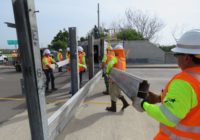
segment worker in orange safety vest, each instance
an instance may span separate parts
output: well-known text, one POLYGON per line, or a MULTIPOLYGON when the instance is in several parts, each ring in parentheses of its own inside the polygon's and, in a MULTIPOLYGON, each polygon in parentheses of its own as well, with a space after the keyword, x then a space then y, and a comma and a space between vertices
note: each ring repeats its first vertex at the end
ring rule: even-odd
POLYGON ((79 80, 80 86, 81 88, 82 81, 82 77, 83 73, 87 70, 86 61, 85 57, 86 55, 82 47, 80 46, 78 46, 78 59, 79 73, 79 80))
POLYGON ((154 140, 200 140, 200 29, 196 29, 185 32, 177 42, 176 47, 172 49, 172 51, 177 60, 178 65, 182 71, 177 74, 168 82, 163 91, 161 95, 156 94, 152 92, 149 92, 149 96, 145 99, 137 97, 133 99, 133 107, 137 110, 141 112, 145 111, 149 116, 160 122, 160 129, 158 133, 154 138, 154 140), (155 103, 162 103, 159 105, 155 105, 155 103))
MULTIPOLYGON (((114 49, 115 56, 112 56, 112 58, 108 63, 106 70, 106 75, 107 73, 108 77, 113 67, 117 69, 119 69, 123 71, 127 70, 126 69, 126 65, 125 52, 122 45, 121 44, 117 44, 114 49)), ((119 88, 115 82, 113 82, 109 77, 109 91, 111 99, 111 107, 107 107, 106 110, 112 112, 116 112, 117 110, 116 106, 117 98, 118 98, 122 101, 123 105, 121 109, 122 111, 130 105, 128 103, 122 94, 121 92, 122 92, 119 88)))
POLYGON ((106 66, 108 63, 113 57, 115 55, 113 49, 109 43, 106 42, 105 41, 104 46, 106 49, 106 54, 104 54, 102 61, 103 76, 102 74, 103 78, 104 76, 104 82, 106 86, 106 91, 103 91, 104 96, 105 95, 108 95, 109 93, 109 83, 108 76, 106 74, 105 70, 106 66))
POLYGON ((66 59, 67 59, 69 63, 67 65, 67 72, 71 72, 70 61, 70 49, 71 48, 67 47, 66 52, 66 59))
POLYGON ((54 80, 55 80, 52 67, 51 68, 51 64, 55 64, 56 63, 54 59, 50 56, 50 51, 49 49, 45 49, 43 53, 42 64, 43 70, 45 74, 46 78, 46 88, 45 90, 47 93, 52 92, 50 91, 49 90, 49 83, 51 80, 51 87, 52 91, 53 91, 58 89, 54 87, 56 86, 55 85, 54 80))
MULTIPOLYGON (((62 49, 59 49, 57 55, 57 62, 63 61, 62 49)), ((62 72, 62 67, 59 67, 58 70, 58 72, 62 72)))

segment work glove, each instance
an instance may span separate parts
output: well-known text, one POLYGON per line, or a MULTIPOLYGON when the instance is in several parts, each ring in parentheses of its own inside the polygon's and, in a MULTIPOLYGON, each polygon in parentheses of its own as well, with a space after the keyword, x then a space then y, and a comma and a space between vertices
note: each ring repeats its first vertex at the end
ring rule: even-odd
POLYGON ((146 100, 147 102, 153 104, 162 102, 161 101, 161 95, 158 95, 150 91, 149 90, 148 97, 147 95, 146 100))
POLYGON ((138 112, 144 112, 144 111, 143 107, 142 107, 145 100, 141 98, 137 97, 136 96, 133 100, 132 105, 138 112))
POLYGON ((82 66, 86 69, 84 70, 87 70, 87 66, 86 65, 82 66))

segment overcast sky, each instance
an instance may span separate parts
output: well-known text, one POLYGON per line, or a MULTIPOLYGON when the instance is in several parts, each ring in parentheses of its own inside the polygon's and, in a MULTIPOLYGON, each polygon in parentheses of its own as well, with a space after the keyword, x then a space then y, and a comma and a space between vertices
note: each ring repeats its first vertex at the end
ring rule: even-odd
MULTIPOLYGON (((39 34, 39 41, 41 47, 46 47, 51 41, 58 31, 64 28, 68 29, 70 27, 77 27, 79 37, 84 36, 92 29, 97 22, 97 3, 101 4, 100 5, 100 24, 104 24, 105 28, 110 28, 112 22, 125 18, 125 13, 126 9, 131 9, 135 10, 138 9, 148 13, 148 14, 153 15, 161 19, 165 25, 165 28, 161 31, 159 33, 153 43, 158 43, 162 45, 170 45, 175 44, 172 34, 174 34, 176 38, 179 38, 182 33, 190 29, 196 28, 200 28, 200 0, 35 0, 36 11, 37 10, 41 11, 37 15, 37 19, 39 34)), ((16 40, 16 33, 14 29, 7 27, 4 23, 5 21, 10 22, 14 22, 13 10, 11 0, 1 0, 0 7, 0 48, 15 48, 12 46, 7 45, 7 40, 16 40)))

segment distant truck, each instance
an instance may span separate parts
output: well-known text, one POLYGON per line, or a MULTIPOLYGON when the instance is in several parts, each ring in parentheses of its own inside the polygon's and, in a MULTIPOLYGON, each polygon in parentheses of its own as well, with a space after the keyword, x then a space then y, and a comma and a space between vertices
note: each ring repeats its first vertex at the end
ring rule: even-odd
POLYGON ((6 64, 4 63, 8 62, 8 57, 6 55, 0 54, 0 63, 2 64, 6 64))

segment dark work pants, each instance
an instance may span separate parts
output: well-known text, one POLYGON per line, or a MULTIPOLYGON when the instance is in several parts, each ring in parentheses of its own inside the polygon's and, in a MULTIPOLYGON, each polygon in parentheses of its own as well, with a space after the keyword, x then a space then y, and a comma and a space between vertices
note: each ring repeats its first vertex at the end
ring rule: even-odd
POLYGON ((46 78, 46 90, 50 89, 49 88, 49 83, 51 80, 51 88, 54 89, 55 88, 54 79, 55 79, 53 74, 53 70, 51 69, 46 69, 48 70, 44 70, 44 71, 46 78))
POLYGON ((110 93, 109 92, 109 80, 107 75, 105 74, 103 75, 106 88, 106 92, 110 93))
POLYGON ((59 67, 58 70, 58 72, 62 72, 62 67, 59 67))
POLYGON ((79 80, 80 86, 81 88, 82 80, 82 76, 84 72, 84 71, 80 72, 79 73, 79 80))

